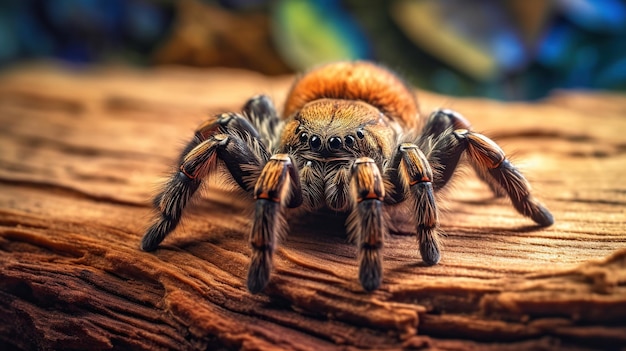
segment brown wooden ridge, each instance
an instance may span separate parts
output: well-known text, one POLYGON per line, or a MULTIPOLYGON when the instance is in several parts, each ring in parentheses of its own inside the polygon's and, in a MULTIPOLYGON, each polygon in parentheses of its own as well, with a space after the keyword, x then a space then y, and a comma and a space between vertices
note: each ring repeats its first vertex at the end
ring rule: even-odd
POLYGON ((536 195, 554 213, 556 224, 542 230, 516 212, 505 200, 495 199, 469 168, 448 194, 441 225, 445 233, 442 263, 432 267, 422 265, 414 236, 391 234, 384 245, 385 275, 381 288, 371 294, 363 292, 357 278, 356 249, 345 237, 342 219, 320 214, 295 221, 276 254, 272 281, 263 293, 251 296, 245 285, 250 250, 247 241, 252 203, 231 190, 212 184, 186 213, 183 224, 153 253, 139 251, 139 241, 151 219, 150 198, 167 175, 181 148, 208 114, 238 110, 249 96, 266 92, 281 106, 292 77, 269 78, 248 72, 221 69, 198 71, 173 68, 139 71, 120 68, 99 68, 77 73, 46 64, 4 72, 0 78, 0 349, 53 350, 89 349, 159 350, 234 349, 254 350, 459 349, 618 349, 626 346, 626 97, 607 93, 559 92, 536 103, 505 103, 482 99, 463 99, 420 93, 423 112, 442 106, 458 110, 480 131, 496 140, 529 177, 536 195))

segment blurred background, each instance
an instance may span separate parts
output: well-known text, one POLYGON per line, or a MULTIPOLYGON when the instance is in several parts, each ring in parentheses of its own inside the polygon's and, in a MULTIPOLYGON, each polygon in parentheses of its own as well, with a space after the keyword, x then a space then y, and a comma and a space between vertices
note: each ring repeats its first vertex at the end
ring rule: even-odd
POLYGON ((424 89, 455 96, 482 96, 505 100, 537 100, 556 88, 598 89, 622 92, 626 91, 626 0, 376 0, 370 1, 348 0, 180 0, 0 0, 0 70, 31 60, 53 59, 78 69, 95 64, 124 64, 145 67, 174 64, 201 67, 220 66, 251 69, 271 76, 298 72, 320 63, 342 59, 369 59, 378 61, 397 71, 411 83, 424 89))

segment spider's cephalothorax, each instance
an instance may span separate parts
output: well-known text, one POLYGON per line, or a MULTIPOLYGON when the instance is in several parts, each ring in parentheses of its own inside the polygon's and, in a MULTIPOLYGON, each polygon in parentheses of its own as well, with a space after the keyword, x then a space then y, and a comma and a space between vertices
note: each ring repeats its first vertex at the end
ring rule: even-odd
POLYGON ((496 143, 483 135, 472 131, 467 120, 451 110, 436 110, 422 123, 414 95, 405 84, 388 70, 369 62, 343 62, 322 66, 299 78, 289 92, 282 117, 278 116, 270 100, 265 95, 250 98, 241 113, 226 113, 215 116, 200 126, 178 160, 178 169, 153 202, 160 215, 144 236, 141 244, 142 250, 151 251, 177 226, 186 205, 205 178, 215 175, 218 168, 225 166, 235 182, 255 199, 255 212, 249 240, 252 250, 247 286, 253 294, 260 291, 268 284, 276 241, 288 230, 284 214, 287 209, 299 207, 310 212, 324 208, 349 213, 347 226, 359 249, 359 277, 362 287, 368 291, 376 289, 382 281, 382 263, 381 250, 388 225, 384 207, 403 203, 410 207, 423 261, 431 265, 439 262, 438 211, 434 194, 448 183, 464 154, 471 165, 498 195, 507 195, 517 211, 544 227, 554 222, 549 211, 531 196, 529 184, 496 143))

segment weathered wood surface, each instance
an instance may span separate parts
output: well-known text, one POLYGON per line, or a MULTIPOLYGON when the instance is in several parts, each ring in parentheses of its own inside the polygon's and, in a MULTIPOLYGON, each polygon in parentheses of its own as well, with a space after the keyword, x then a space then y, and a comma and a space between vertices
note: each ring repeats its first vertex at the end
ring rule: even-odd
POLYGON ((248 96, 266 92, 281 105, 290 78, 267 78, 243 71, 165 69, 141 72, 107 67, 77 74, 53 67, 39 66, 3 73, 0 84, 0 348, 47 349, 288 349, 299 350, 430 348, 447 349, 580 349, 626 347, 626 96, 595 93, 559 93, 538 103, 508 103, 420 94, 424 112, 440 105, 457 109, 472 121, 475 128, 495 138, 510 153, 532 181, 536 194, 553 212, 557 224, 545 229, 536 229, 531 221, 518 215, 504 200, 495 199, 470 171, 457 178, 455 189, 449 193, 441 225, 446 234, 442 263, 433 267, 422 267, 414 236, 391 235, 385 246, 385 276, 382 288, 371 294, 363 293, 357 281, 356 250, 346 239, 341 219, 318 215, 296 221, 276 256, 276 269, 266 292, 250 296, 245 287, 249 249, 246 240, 251 202, 231 191, 211 185, 187 213, 183 225, 153 253, 140 252, 137 244, 151 218, 150 199, 186 140, 207 114, 238 109, 248 96))

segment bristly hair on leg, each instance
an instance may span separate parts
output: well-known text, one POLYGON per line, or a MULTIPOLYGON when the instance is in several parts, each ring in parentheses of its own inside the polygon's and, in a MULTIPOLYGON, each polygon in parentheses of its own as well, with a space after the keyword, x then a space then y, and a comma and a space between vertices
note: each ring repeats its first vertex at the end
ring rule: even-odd
POLYGON ((433 265, 438 263, 440 259, 440 255, 441 247, 440 248, 438 209, 435 201, 431 182, 417 183, 413 188, 414 195, 413 206, 417 225, 416 227, 420 253, 424 262, 429 265, 433 265))
POLYGON ((384 241, 388 233, 386 224, 388 221, 387 213, 383 210, 384 202, 377 200, 364 200, 357 204, 348 217, 346 226, 352 241, 356 244, 358 249, 359 277, 362 287, 367 291, 372 291, 378 288, 382 282, 383 268, 382 250, 384 241))
POLYGON ((252 293, 258 293, 268 284, 273 264, 273 255, 278 241, 286 236, 287 222, 284 216, 283 210, 283 206, 279 203, 259 198, 256 202, 256 208, 250 238, 250 243, 252 252, 247 281, 249 291, 252 293))
POLYGON ((269 281, 272 265, 272 257, 278 240, 286 235, 287 227, 287 222, 284 216, 285 209, 289 207, 298 207, 302 202, 302 195, 298 171, 290 156, 286 154, 274 154, 264 167, 254 187, 255 209, 252 229, 250 233, 249 242, 252 249, 252 260, 249 267, 248 288, 250 292, 256 293, 263 289, 269 281))
POLYGON ((141 245, 142 250, 147 251, 153 251, 178 224, 181 218, 183 210, 201 184, 200 179, 191 179, 182 172, 176 172, 171 178, 165 187, 162 193, 155 198, 154 205, 159 211, 159 216, 147 231, 142 240, 141 245))
POLYGON ((384 208, 385 191, 383 179, 377 164, 372 158, 363 157, 355 160, 352 168, 350 189, 354 204, 352 211, 348 218, 347 228, 350 232, 350 236, 355 239, 358 247, 359 273, 359 279, 364 290, 372 291, 378 288, 382 282, 383 269, 382 264, 382 249, 387 230, 387 220, 384 208))

